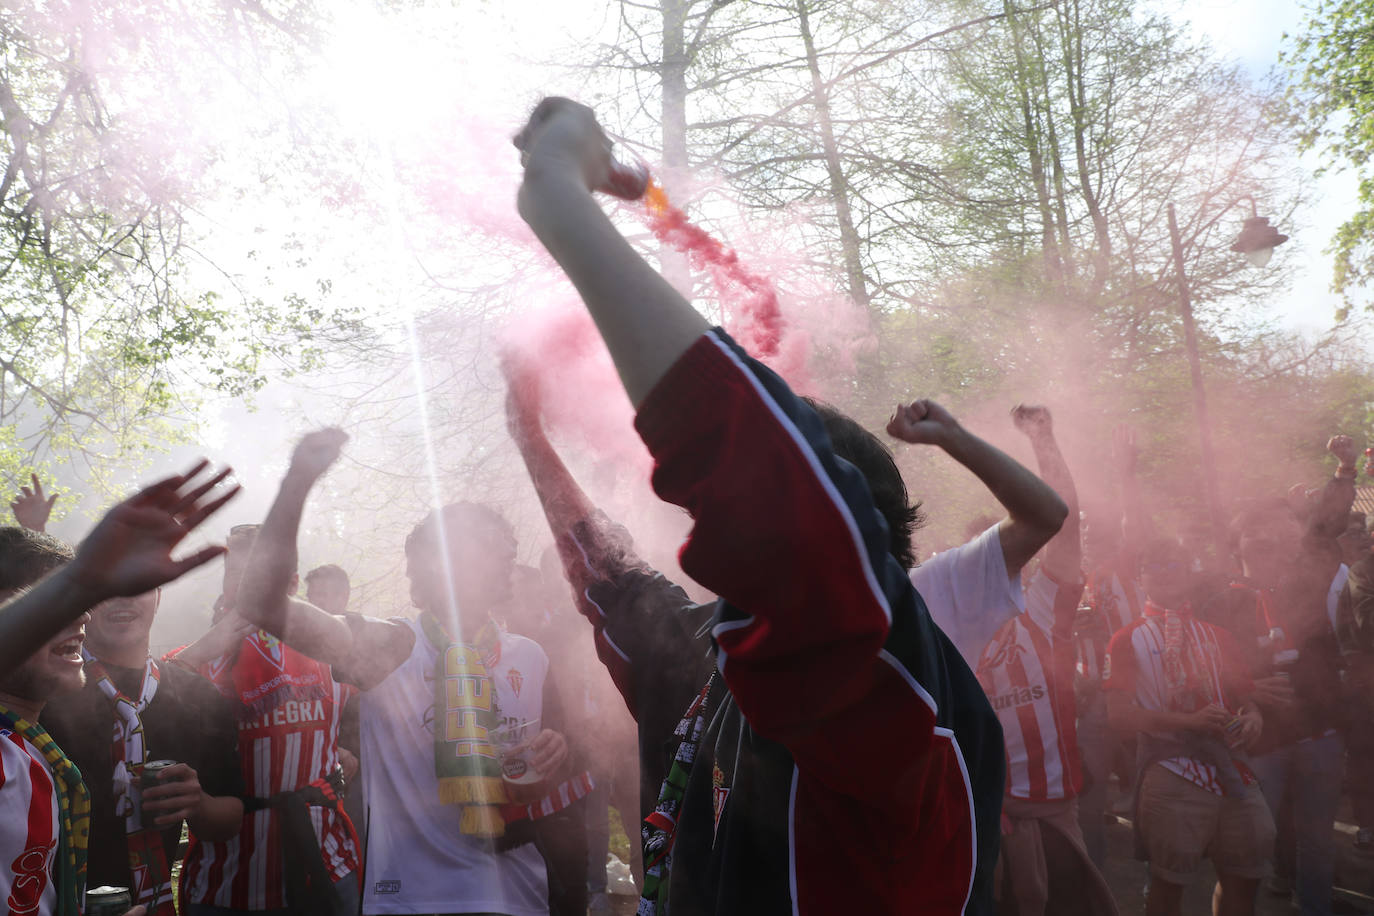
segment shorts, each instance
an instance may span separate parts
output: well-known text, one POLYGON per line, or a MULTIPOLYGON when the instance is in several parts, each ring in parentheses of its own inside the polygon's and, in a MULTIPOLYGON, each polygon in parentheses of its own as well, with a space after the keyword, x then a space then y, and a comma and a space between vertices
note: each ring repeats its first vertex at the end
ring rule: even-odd
POLYGON ((1217 795, 1156 764, 1145 770, 1139 792, 1138 825, 1153 876, 1175 884, 1190 884, 1204 858, 1210 858, 1218 874, 1256 880, 1264 876, 1275 838, 1275 824, 1258 786, 1250 787, 1241 798, 1217 795))

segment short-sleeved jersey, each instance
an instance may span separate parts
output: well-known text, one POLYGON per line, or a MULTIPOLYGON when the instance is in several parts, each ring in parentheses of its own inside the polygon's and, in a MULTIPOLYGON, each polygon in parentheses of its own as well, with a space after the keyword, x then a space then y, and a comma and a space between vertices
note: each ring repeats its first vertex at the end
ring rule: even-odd
MULTIPOLYGON (((533 842, 497 853, 488 840, 461 832, 462 804, 441 804, 435 765, 435 665, 439 650, 427 639, 418 620, 396 620, 414 632, 414 645, 407 659, 375 686, 361 694, 361 751, 369 818, 367 845, 367 880, 363 890, 363 914, 491 912, 520 916, 545 916, 549 907, 546 866, 533 842)), ((548 657, 535 641, 502 631, 495 659, 486 665, 502 727, 535 722, 558 730, 545 707, 548 657)))
POLYGON ((934 622, 949 638, 969 665, 975 665, 984 647, 1006 621, 1025 610, 1021 578, 1007 573, 998 525, 993 525, 967 543, 936 554, 908 572, 911 581, 924 601, 934 622))
POLYGON ((1076 738, 1076 708, 1073 690, 1074 644, 1066 632, 1056 636, 1053 628, 1057 610, 1060 619, 1071 620, 1084 586, 1081 581, 1061 585, 1040 570, 1032 578, 1025 595, 1026 610, 1001 626, 977 660, 976 673, 1002 725, 1007 756, 1007 794, 1014 798, 1037 801, 1075 798, 1082 787, 1082 774, 1076 738))
MULTIPOLYGON (((1167 685, 1164 662, 1165 638, 1164 615, 1147 609, 1146 615, 1115 635, 1110 644, 1105 688, 1130 693, 1141 708, 1154 711, 1184 713, 1194 712, 1203 705, 1200 699, 1183 697, 1179 692, 1171 692, 1167 685)), ((1220 705, 1235 713, 1237 707, 1231 693, 1237 686, 1244 687, 1249 681, 1239 647, 1228 632, 1184 614, 1185 639, 1198 647, 1209 689, 1220 705)), ((1166 769, 1216 794, 1224 794, 1215 765, 1195 758, 1179 756, 1160 761, 1166 769)), ((1253 783, 1254 779, 1247 767, 1237 761, 1237 769, 1245 783, 1253 783)))
POLYGON ((55 912, 57 899, 52 873, 52 865, 58 848, 60 828, 59 804, 52 774, 41 752, 20 735, 7 728, 0 727, 0 896, 0 914, 7 916, 47 916, 55 912))
MULTIPOLYGON (((330 668, 299 653, 261 630, 243 639, 237 655, 221 657, 201 671, 233 702, 238 728, 239 757, 248 796, 266 799, 283 792, 298 790, 329 776, 338 764, 338 735, 344 705, 356 688, 334 681, 330 668)), ((280 909, 286 907, 281 820, 277 810, 266 808, 246 813, 240 835, 225 842, 192 841, 182 875, 183 900, 238 910, 280 909)), ((309 811, 327 870, 335 881, 361 868, 354 836, 342 811, 312 805, 309 811)))

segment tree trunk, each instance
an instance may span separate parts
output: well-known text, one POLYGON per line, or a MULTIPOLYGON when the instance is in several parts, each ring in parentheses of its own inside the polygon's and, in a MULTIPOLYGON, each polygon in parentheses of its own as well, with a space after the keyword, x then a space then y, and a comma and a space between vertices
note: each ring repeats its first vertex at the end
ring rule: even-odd
MULTIPOLYGON (((662 93, 661 137, 663 153, 663 174, 661 178, 671 200, 681 188, 689 167, 687 143, 687 74, 688 60, 685 31, 689 0, 661 0, 663 57, 660 74, 662 93)), ((693 283, 689 264, 684 254, 662 245, 659 256, 663 275, 681 294, 691 300, 693 293, 693 283)))
POLYGON ((809 18, 806 0, 796 0, 800 33, 803 41, 813 90, 813 104, 821 137, 822 149, 838 226, 848 293, 853 302, 868 310, 873 306, 864 275, 859 235, 854 223, 847 184, 835 135, 828 88, 822 76, 809 18))

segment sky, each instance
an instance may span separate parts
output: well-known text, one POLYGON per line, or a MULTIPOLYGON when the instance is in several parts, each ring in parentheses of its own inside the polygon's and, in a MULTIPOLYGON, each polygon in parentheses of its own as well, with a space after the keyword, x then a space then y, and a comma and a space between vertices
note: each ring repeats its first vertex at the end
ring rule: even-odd
MULTIPOLYGON (((1274 305, 1275 316, 1284 326, 1318 333, 1331 327, 1340 299, 1329 291, 1332 259, 1323 252, 1338 227, 1356 207, 1357 181, 1353 173, 1330 173, 1314 180, 1312 205, 1300 214, 1300 225, 1277 227, 1291 238, 1278 252, 1268 268, 1292 271, 1290 292, 1274 305)), ((1291 0, 1190 0, 1164 8, 1177 20, 1188 24, 1195 35, 1210 42, 1219 55, 1239 63, 1253 78, 1261 79, 1276 66, 1286 33, 1296 33, 1302 25, 1303 5, 1291 0)), ((1309 153, 1299 162, 1311 174, 1322 164, 1319 157, 1309 153)))
MULTIPOLYGON (((378 13, 367 0, 339 0, 355 13, 345 17, 319 85, 299 88, 335 108, 375 155, 359 162, 358 181, 408 184, 415 176, 397 171, 392 155, 403 160, 409 145, 424 142, 426 119, 461 113, 473 123, 455 130, 451 141, 453 206, 480 205, 486 223, 502 222, 523 233, 513 207, 519 165, 507 139, 540 94, 574 93, 575 77, 534 61, 550 60, 611 27, 604 0, 537 0, 525 3, 415 4, 404 23, 378 13)), ((396 214, 382 213, 387 241, 323 202, 281 201, 252 192, 207 204, 200 214, 210 222, 215 274, 224 269, 254 288, 249 291, 271 296, 264 261, 243 254, 282 246, 281 228, 312 223, 316 238, 332 250, 311 252, 330 269, 336 288, 365 288, 379 310, 408 312, 425 306, 392 279, 416 274, 404 223, 396 214)), ((284 469, 301 414, 318 423, 342 420, 325 408, 301 403, 301 395, 280 384, 264 392, 251 416, 238 404, 218 404, 206 413, 198 446, 235 466, 249 490, 225 512, 219 526, 260 519, 275 490, 273 483, 284 469)), ((1285 326, 1319 334, 1331 326, 1338 299, 1328 292, 1331 259, 1321 252, 1339 224, 1354 209, 1355 181, 1351 175, 1332 175, 1315 181, 1315 200, 1296 226, 1279 225, 1291 238, 1266 269, 1292 272, 1291 291, 1273 305, 1272 317, 1285 326)), ((1302 12, 1294 0, 1157 0, 1164 9, 1258 79, 1275 67, 1284 32, 1299 28, 1302 12)), ((270 269, 276 291, 313 282, 313 273, 291 277, 288 258, 277 258, 270 269)), ((186 585, 203 596, 215 594, 218 566, 186 585)), ((167 455, 165 471, 188 460, 191 448, 167 455)), ((248 125, 256 112, 220 110, 221 119, 243 118, 248 125)), ((1233 214, 1237 227, 1244 213, 1238 207, 1233 214)), ((1316 160, 1302 163, 1314 171, 1316 160)))

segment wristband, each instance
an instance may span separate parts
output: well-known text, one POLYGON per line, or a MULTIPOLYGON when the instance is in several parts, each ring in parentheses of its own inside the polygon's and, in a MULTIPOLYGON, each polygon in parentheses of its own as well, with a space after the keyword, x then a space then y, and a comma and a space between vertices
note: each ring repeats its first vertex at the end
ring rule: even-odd
POLYGON ((1342 464, 1338 466, 1334 476, 1339 479, 1349 479, 1353 480, 1357 477, 1358 473, 1357 467, 1353 464, 1348 465, 1342 464))

